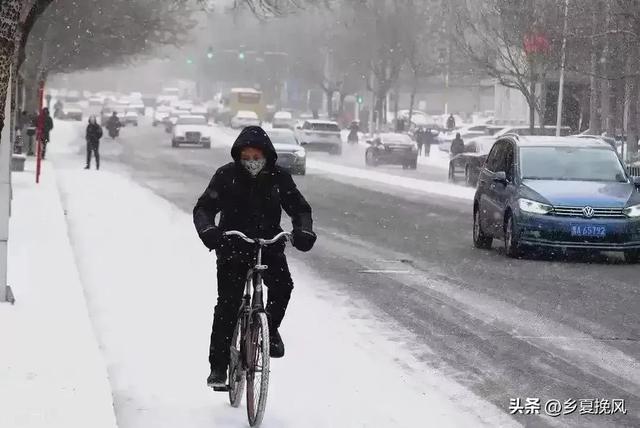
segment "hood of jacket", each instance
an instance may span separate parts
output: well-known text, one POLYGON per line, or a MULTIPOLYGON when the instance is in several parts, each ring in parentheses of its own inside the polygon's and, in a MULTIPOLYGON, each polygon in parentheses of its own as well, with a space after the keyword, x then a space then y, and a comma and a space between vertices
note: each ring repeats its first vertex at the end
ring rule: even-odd
POLYGON ((233 144, 231 151, 231 155, 235 162, 239 163, 242 149, 246 147, 252 147, 262 149, 267 160, 267 165, 271 167, 275 165, 277 158, 277 153, 267 133, 260 126, 248 126, 243 129, 233 144))

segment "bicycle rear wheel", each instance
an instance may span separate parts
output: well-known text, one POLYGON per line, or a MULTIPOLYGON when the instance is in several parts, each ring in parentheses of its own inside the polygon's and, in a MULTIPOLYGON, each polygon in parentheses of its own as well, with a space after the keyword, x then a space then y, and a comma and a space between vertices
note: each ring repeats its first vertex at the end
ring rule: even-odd
POLYGON ((252 427, 261 425, 265 410, 268 392, 270 358, 269 329, 266 314, 263 312, 254 314, 249 330, 250 343, 247 350, 248 361, 249 365, 247 368, 247 410, 249 423, 252 427))
POLYGON ((229 398, 231 406, 237 408, 241 403, 245 385, 245 375, 243 371, 242 356, 242 317, 239 317, 236 324, 232 338, 230 349, 230 358, 228 374, 229 384, 229 398))

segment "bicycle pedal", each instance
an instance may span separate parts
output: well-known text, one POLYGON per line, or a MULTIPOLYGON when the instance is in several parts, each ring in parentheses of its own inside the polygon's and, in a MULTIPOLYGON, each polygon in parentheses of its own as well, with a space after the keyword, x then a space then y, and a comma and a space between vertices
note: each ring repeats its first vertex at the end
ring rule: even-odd
POLYGON ((226 386, 213 386, 211 387, 214 391, 219 392, 227 392, 230 390, 230 386, 228 385, 224 385, 226 386))

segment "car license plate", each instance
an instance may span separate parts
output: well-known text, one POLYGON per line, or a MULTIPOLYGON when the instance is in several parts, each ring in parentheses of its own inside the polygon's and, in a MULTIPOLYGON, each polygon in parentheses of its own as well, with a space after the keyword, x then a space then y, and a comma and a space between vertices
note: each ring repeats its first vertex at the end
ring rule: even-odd
POLYGON ((573 224, 575 225, 571 225, 571 235, 577 237, 591 237, 602 238, 606 236, 606 227, 602 225, 577 225, 573 224))

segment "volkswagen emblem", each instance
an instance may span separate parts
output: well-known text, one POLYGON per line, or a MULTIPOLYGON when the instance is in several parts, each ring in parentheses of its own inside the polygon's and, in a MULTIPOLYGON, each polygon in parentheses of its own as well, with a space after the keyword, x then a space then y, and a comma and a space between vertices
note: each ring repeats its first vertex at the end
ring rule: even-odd
POLYGON ((582 209, 583 216, 586 218, 591 218, 594 216, 595 212, 593 208, 589 206, 587 206, 582 209))

